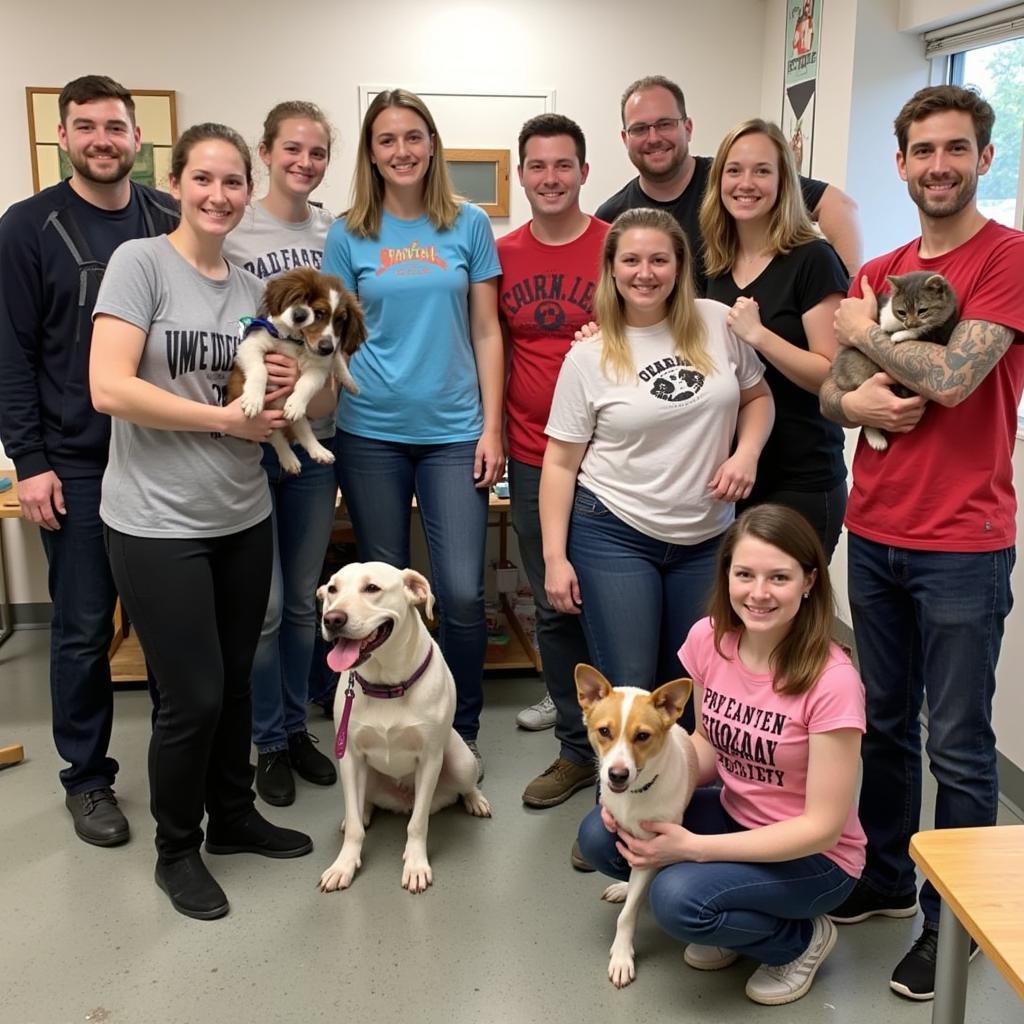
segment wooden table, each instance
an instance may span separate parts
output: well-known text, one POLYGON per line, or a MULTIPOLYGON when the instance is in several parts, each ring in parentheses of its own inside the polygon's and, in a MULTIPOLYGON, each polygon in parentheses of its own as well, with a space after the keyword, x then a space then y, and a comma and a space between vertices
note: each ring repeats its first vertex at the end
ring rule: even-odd
POLYGON ((932 1024, 964 1024, 970 937, 974 939, 988 958, 995 964, 1019 996, 1024 1000, 1024 826, 998 826, 994 827, 949 829, 920 832, 911 838, 910 851, 913 860, 938 891, 942 898, 932 1024))

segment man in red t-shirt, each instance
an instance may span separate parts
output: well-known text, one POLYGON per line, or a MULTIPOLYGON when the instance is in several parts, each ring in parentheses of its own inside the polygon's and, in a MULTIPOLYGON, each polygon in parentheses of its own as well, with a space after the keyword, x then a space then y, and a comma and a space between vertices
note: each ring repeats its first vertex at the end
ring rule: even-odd
MULTIPOLYGON (((853 465, 853 482, 847 513, 850 606, 868 708, 859 813, 869 841, 865 872, 852 896, 830 916, 844 924, 874 916, 909 917, 916 912, 915 868, 908 853, 909 838, 919 828, 922 770, 919 713, 928 696, 927 753, 937 785, 935 827, 989 826, 996 822, 998 787, 991 709, 1004 622, 1011 606, 1010 575, 1015 559, 1016 509, 1011 462, 1024 377, 1024 305, 1019 301, 1024 273, 1024 234, 984 218, 976 204, 977 179, 991 167, 993 110, 977 93, 954 86, 935 86, 917 92, 896 118, 897 168, 919 210, 922 237, 866 264, 836 316, 837 339, 866 353, 883 369, 857 390, 843 395, 829 377, 820 390, 822 412, 845 426, 869 425, 889 431, 889 450, 876 453, 860 438, 853 465), (886 288, 885 276, 923 269, 944 275, 957 293, 960 318, 947 347, 919 340, 894 343, 877 324, 877 294, 886 288), (899 399, 890 388, 898 380, 918 395, 899 399)), ((933 996, 940 899, 928 882, 919 894, 925 929, 894 971, 889 985, 900 995, 919 1000, 933 996)))
POLYGON ((584 135, 576 123, 558 114, 544 114, 528 120, 519 134, 519 178, 531 207, 532 220, 497 241, 502 268, 498 298, 509 368, 506 402, 511 513, 521 558, 535 599, 537 639, 549 698, 521 713, 519 720, 527 729, 549 726, 552 704, 560 752, 553 764, 527 786, 522 799, 530 807, 550 807, 595 782, 593 755, 576 698, 574 665, 590 660, 579 617, 556 612, 547 600, 538 503, 539 479, 547 440, 545 430, 559 370, 577 329, 590 321, 607 224, 581 212, 578 195, 587 175, 584 135))

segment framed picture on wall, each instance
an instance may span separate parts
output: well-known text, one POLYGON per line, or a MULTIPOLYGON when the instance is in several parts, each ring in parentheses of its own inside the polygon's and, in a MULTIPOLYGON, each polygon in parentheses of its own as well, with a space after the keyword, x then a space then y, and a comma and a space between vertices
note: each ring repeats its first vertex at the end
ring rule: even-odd
MULTIPOLYGON (((131 172, 131 178, 145 184, 167 190, 171 151, 177 137, 175 91, 130 89, 136 108, 136 123, 141 128, 142 146, 131 172)), ((34 192, 55 184, 71 175, 72 169, 66 153, 59 146, 57 128, 60 121, 58 101, 61 87, 26 87, 26 95, 34 192)))
POLYGON ((509 180, 510 152, 506 149, 445 149, 445 155, 455 191, 480 207, 491 217, 507 217, 509 213, 509 180))

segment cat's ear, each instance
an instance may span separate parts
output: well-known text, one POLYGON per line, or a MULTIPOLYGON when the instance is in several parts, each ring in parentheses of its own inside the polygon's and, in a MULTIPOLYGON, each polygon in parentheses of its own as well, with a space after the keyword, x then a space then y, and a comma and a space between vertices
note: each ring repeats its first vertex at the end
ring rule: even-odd
POLYGON ((900 288, 901 280, 898 276, 891 275, 887 275, 886 279, 889 284, 892 291, 896 291, 900 288))
POLYGON ((923 286, 937 293, 945 293, 947 286, 945 278, 939 274, 933 274, 926 278, 923 286))

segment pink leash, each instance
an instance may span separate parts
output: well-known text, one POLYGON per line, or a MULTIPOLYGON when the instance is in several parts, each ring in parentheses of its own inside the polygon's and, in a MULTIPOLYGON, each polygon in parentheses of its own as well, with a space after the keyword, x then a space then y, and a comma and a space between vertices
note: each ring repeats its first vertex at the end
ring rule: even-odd
POLYGON ((335 755, 338 760, 343 759, 347 746, 349 721, 354 697, 354 673, 350 672, 348 684, 345 693, 345 702, 337 734, 335 745, 335 755))

